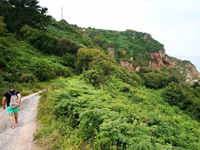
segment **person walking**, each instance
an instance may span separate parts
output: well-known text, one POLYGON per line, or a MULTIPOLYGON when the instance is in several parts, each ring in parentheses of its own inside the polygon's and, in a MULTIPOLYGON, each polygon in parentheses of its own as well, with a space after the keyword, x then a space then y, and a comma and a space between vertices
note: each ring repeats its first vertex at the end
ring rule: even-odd
POLYGON ((7 110, 9 115, 9 119, 12 125, 11 127, 14 129, 16 127, 14 126, 18 124, 18 108, 20 107, 21 97, 21 96, 18 90, 17 92, 12 84, 9 88, 9 91, 4 94, 2 101, 2 104, 4 111, 6 107, 5 106, 5 102, 7 98, 7 110), (18 106, 15 108, 11 108, 10 105, 10 100, 12 96, 13 95, 17 95, 18 99, 18 106), (14 118, 13 116, 14 114, 14 118), (14 120, 15 118, 15 122, 14 120))

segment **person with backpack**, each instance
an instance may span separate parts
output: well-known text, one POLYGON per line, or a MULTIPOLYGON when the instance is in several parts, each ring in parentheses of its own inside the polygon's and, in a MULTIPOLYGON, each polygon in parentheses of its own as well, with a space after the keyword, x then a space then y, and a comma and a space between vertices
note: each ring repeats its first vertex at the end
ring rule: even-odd
POLYGON ((2 101, 2 104, 4 111, 6 107, 5 106, 5 102, 7 98, 7 110, 9 115, 9 119, 12 125, 11 127, 14 129, 16 127, 14 126, 18 124, 18 108, 20 107, 21 97, 21 96, 18 90, 17 92, 12 84, 9 88, 9 91, 4 94, 2 101), (15 123, 14 121, 15 118, 15 123), (14 118, 13 116, 14 114, 14 118))

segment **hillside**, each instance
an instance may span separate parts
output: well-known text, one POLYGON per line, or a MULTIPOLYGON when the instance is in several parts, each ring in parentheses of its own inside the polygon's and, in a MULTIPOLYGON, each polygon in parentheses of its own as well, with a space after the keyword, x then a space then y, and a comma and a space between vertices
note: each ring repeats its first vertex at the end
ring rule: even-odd
POLYGON ((151 35, 146 33, 139 32, 131 30, 127 30, 122 32, 107 30, 94 29, 88 28, 90 29, 79 29, 85 34, 95 41, 93 42, 97 45, 106 53, 119 62, 121 66, 126 67, 129 71, 139 70, 140 67, 150 67, 156 69, 173 68, 179 72, 183 75, 187 81, 193 81, 199 79, 199 74, 195 66, 188 61, 183 61, 166 55, 166 50, 164 49, 164 45, 153 39, 151 35))
POLYGON ((81 28, 76 25, 70 25, 65 20, 57 21, 50 16, 46 16, 46 9, 39 6, 36 0, 30 1, 0 1, 0 43, 0 83, 1 97, 10 84, 14 84, 18 90, 25 94, 44 88, 47 90, 43 92, 40 102, 37 115, 38 125, 38 129, 34 136, 36 142, 39 148, 48 149, 159 149, 199 149, 200 145, 200 85, 198 81, 199 75, 194 65, 187 61, 182 61, 178 59, 167 55, 163 45, 154 39, 147 33, 143 33, 131 30, 121 31, 116 31, 86 28, 81 28), (35 15, 27 19, 27 13, 35 15), (191 81, 198 80, 194 83, 185 81, 191 81))

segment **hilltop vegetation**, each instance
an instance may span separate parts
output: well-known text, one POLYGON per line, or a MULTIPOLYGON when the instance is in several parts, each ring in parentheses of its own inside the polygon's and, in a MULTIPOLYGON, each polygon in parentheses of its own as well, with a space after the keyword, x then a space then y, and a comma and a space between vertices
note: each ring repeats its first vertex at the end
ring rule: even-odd
MULTIPOLYGON (((94 43, 103 49, 106 53, 108 52, 108 48, 115 48, 116 54, 116 59, 125 58, 129 59, 130 57, 134 57, 135 61, 138 62, 144 61, 147 62, 150 58, 149 53, 152 52, 156 52, 163 49, 163 45, 157 41, 152 38, 150 34, 135 31, 131 30, 128 30, 120 32, 108 30, 92 29, 90 28, 86 30, 84 34, 88 35, 92 40, 93 38, 94 43)), ((146 66, 148 66, 147 63, 146 66)))
MULTIPOLYGON (((166 68, 159 70, 149 68, 149 61, 153 61, 149 54, 163 49, 163 45, 154 39, 148 34, 130 30, 118 32, 118 31, 103 30, 90 28, 82 29, 75 25, 68 24, 65 20, 57 21, 50 16, 46 16, 47 9, 39 6, 37 0, 26 0, 22 1, 4 0, 0 2, 0 49, 0 83, 1 97, 11 83, 25 95, 45 87, 46 91, 44 92, 40 101, 38 115, 38 129, 35 135, 35 139, 38 145, 46 149, 159 149, 199 149, 200 145, 200 86, 198 82, 193 85, 184 82, 185 78, 177 68, 170 69, 166 68), (122 60, 126 60, 141 68, 137 71, 130 71, 118 64, 122 60), (109 54, 109 48, 116 50, 114 59, 109 54), (31 17, 26 16, 31 13, 31 17), (130 61, 130 57, 135 58, 130 61), (22 20, 19 20, 21 14, 22 20)), ((182 67, 188 62, 180 62, 182 67)))

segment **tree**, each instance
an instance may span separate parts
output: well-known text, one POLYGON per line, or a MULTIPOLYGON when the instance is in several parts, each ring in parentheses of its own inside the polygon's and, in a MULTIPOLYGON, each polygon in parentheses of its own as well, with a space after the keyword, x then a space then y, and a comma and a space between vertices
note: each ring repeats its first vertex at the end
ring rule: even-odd
POLYGON ((44 30, 44 25, 48 24, 50 21, 50 16, 47 16, 46 13, 48 9, 44 7, 39 6, 38 3, 40 3, 36 0, 2 0, 0 3, 1 7, 0 8, 1 9, 0 11, 3 15, 5 19, 5 22, 7 25, 8 30, 12 32, 19 32, 21 27, 25 25, 26 24, 31 27, 34 28, 43 28, 44 30))
POLYGON ((6 24, 4 22, 4 17, 2 16, 0 16, 0 35, 4 33, 6 30, 5 26, 6 28, 6 24))

